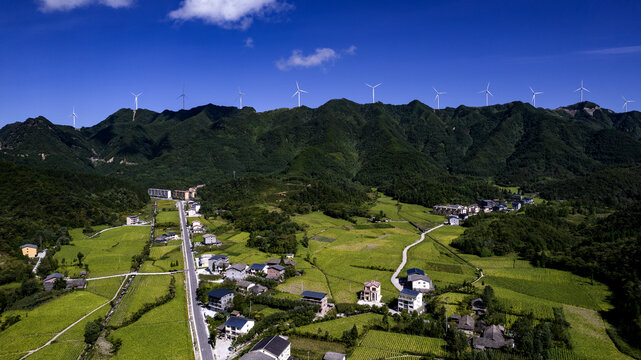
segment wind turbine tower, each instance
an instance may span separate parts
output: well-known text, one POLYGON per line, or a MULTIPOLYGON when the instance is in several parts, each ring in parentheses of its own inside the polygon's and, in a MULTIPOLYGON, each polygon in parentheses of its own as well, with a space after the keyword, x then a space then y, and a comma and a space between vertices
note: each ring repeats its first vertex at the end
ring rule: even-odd
POLYGON ((307 91, 300 89, 298 81, 296 81, 296 83, 297 91, 291 96, 293 97, 297 95, 298 95, 298 107, 302 106, 301 105, 301 93, 308 93, 307 91))
POLYGON ((141 94, 142 96, 142 92, 138 94, 136 94, 132 92, 129 92, 134 96, 135 100, 135 107, 133 111, 133 116, 132 121, 135 121, 135 117, 138 107, 138 98, 141 94))
POLYGON ((383 84, 381 83, 373 86, 367 83, 364 84, 372 89, 372 103, 375 103, 375 88, 383 84))
POLYGON ((440 109, 440 95, 445 94, 447 94, 447 92, 440 92, 435 88, 433 87, 434 90, 436 94, 435 99, 435 100, 437 103, 437 110, 440 109))
POLYGON ((583 102, 583 91, 590 92, 588 89, 583 86, 583 80, 581 80, 581 84, 580 88, 576 89, 575 92, 580 92, 580 102, 583 102))
POLYGON ((71 117, 72 115, 73 121, 73 127, 75 130, 79 130, 76 126, 76 122, 77 114, 75 112, 75 107, 73 107, 71 117))
POLYGON ((185 99, 186 95, 184 89, 184 85, 183 88, 181 95, 180 95, 176 98, 178 99, 182 98, 182 108, 184 111, 185 107, 185 99))
POLYGON ((485 106, 488 106, 488 95, 491 96, 493 96, 489 89, 490 85, 490 83, 489 81, 485 89, 479 92, 480 93, 484 93, 485 95, 485 106))
POLYGON ((634 100, 629 100, 624 97, 622 97, 624 101, 623 108, 624 108, 624 112, 628 112, 628 103, 631 103, 636 101, 634 100))
POLYGON ((244 93, 239 89, 241 88, 238 88, 238 92, 240 104, 239 109, 242 109, 243 107, 242 100, 242 96, 246 94, 244 93))
POLYGON ((544 93, 542 92, 535 92, 530 86, 530 89, 532 93, 532 104, 535 108, 536 106, 536 102, 535 104, 536 99, 536 95, 539 95, 544 93))

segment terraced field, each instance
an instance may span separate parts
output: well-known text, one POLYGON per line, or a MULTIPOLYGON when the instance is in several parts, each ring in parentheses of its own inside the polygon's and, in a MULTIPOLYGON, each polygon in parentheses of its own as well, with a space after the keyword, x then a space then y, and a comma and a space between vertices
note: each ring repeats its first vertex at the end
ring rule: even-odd
POLYGON ((128 289, 128 293, 123 299, 111 319, 110 325, 117 326, 121 324, 133 314, 141 308, 144 303, 153 303, 155 299, 165 295, 168 291, 168 286, 172 275, 154 275, 152 276, 137 276, 132 282, 128 289))
POLYGON ((420 336, 402 334, 371 330, 365 336, 352 355, 351 359, 365 359, 364 356, 371 356, 375 359, 398 355, 411 355, 424 356, 428 355, 441 356, 446 356, 445 346, 446 346, 445 340, 420 336))

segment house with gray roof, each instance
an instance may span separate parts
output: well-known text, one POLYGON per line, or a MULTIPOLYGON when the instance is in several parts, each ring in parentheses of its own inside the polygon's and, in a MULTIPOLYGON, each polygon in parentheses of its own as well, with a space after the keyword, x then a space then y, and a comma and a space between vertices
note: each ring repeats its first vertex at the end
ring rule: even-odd
POLYGON ((291 344, 287 339, 280 335, 276 335, 260 340, 251 350, 251 351, 241 357, 240 360, 286 360, 290 358, 291 354, 291 344))
POLYGON ((423 310, 422 294, 421 292, 405 288, 403 288, 400 293, 398 299, 398 310, 401 311, 404 309, 411 313, 411 312, 416 311, 420 314, 423 310))
POLYGON ((248 267, 246 264, 234 263, 236 264, 231 264, 227 269, 225 273, 225 277, 230 279, 237 280, 242 280, 246 278, 248 274, 247 269, 248 271, 248 267))
POLYGON ((254 320, 238 316, 230 316, 224 324, 224 334, 227 338, 231 339, 235 339, 240 336, 247 334, 254 326, 254 320))
POLYGON ((473 317, 469 315, 463 315, 459 320, 457 325, 458 329, 469 335, 473 335, 473 334, 475 327, 475 321, 473 317))
POLYGON ((320 314, 323 315, 327 312, 328 308, 328 298, 326 293, 311 291, 305 291, 301 293, 302 299, 304 301, 312 304, 319 305, 321 309, 320 314))
POLYGON ((423 274, 413 273, 414 274, 409 274, 407 280, 406 285, 413 290, 425 293, 434 290, 432 279, 423 274))
POLYGON ((233 305, 234 292, 230 290, 226 289, 214 289, 207 293, 209 302, 209 307, 215 310, 220 311, 225 311, 233 305))
POLYGON ((514 347, 514 340, 510 339, 506 340, 500 328, 496 325, 491 325, 484 330, 482 337, 472 338, 472 344, 475 349, 482 350, 486 348, 498 349, 505 346, 510 347, 514 347))
POLYGON ((226 255, 214 255, 209 258, 209 266, 208 266, 211 273, 218 274, 226 270, 229 266, 229 257, 226 255))

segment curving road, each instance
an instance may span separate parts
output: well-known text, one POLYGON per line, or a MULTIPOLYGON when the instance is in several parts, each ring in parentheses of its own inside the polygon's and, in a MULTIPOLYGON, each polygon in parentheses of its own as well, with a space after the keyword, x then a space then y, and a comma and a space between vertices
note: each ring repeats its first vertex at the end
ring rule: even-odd
POLYGON ((426 234, 430 232, 445 225, 441 224, 422 233, 420 239, 404 248, 402 255, 402 262, 392 276, 391 279, 392 284, 400 291, 404 288, 399 284, 398 276, 399 274, 405 266, 407 261, 407 254, 409 249, 418 244, 424 241, 426 234))

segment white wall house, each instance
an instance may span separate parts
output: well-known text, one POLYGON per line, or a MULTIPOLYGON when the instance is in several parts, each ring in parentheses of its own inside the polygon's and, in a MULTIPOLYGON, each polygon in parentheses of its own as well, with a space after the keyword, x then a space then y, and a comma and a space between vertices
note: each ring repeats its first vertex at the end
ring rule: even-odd
POLYGON ((423 311, 422 293, 420 292, 404 288, 399 295, 398 300, 398 310, 400 311, 404 309, 411 313, 411 312, 416 311, 420 313, 423 311))

